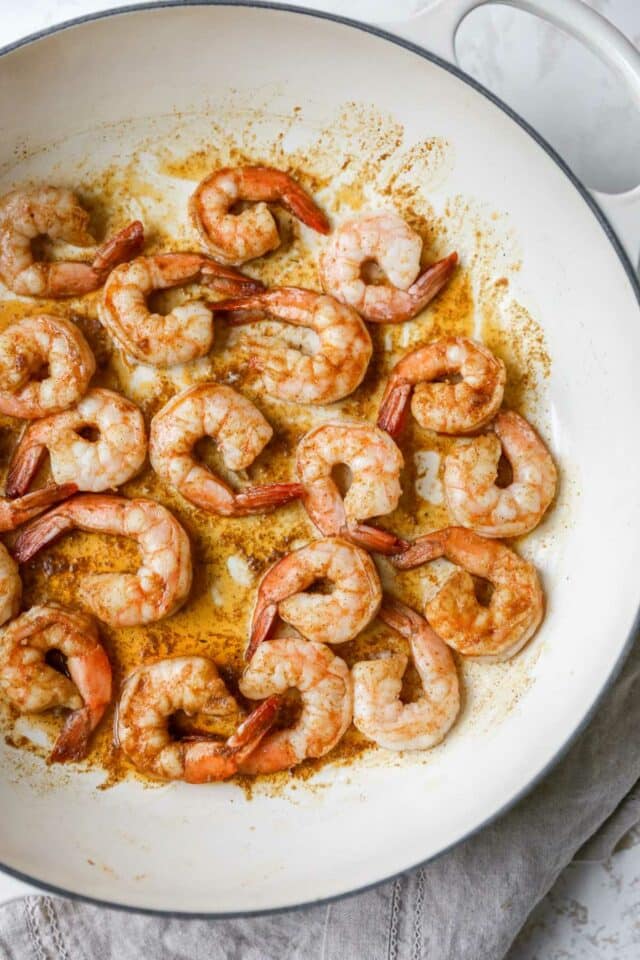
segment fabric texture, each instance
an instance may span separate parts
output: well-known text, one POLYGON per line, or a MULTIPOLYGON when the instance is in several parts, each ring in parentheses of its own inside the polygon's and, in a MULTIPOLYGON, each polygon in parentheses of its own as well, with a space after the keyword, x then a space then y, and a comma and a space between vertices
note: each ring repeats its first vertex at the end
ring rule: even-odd
POLYGON ((322 906, 265 917, 214 921, 159 919, 107 910, 51 897, 27 897, 0 908, 0 956, 9 960, 138 960, 145 956, 157 960, 428 960, 502 960, 528 915, 572 859, 606 860, 627 830, 640 820, 640 644, 636 644, 614 687, 609 691, 588 728, 548 778, 504 817, 439 859, 366 893, 322 906))

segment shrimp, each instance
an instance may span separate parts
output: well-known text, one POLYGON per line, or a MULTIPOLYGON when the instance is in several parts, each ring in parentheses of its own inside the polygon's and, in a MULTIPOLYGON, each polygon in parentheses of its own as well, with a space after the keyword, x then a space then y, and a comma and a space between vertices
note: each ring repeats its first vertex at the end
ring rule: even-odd
POLYGON ((18 614, 20 606, 22 591, 22 586, 17 565, 8 552, 4 545, 0 542, 0 626, 18 614))
MULTIPOLYGON (((252 296, 224 301, 216 304, 215 309, 223 311, 257 310, 268 314, 279 320, 309 329, 316 335, 317 349, 311 354, 291 347, 276 338, 246 341, 252 352, 250 365, 258 374, 258 386, 271 396, 290 402, 321 404, 331 403, 350 395, 362 382, 372 354, 372 343, 366 327, 356 312, 331 297, 300 288, 282 287, 252 296)), ((230 321, 235 324, 243 324, 263 318, 243 315, 230 321)))
POLYGON ((108 573, 94 574, 84 577, 79 588, 79 595, 100 620, 117 627, 141 625, 157 621, 174 613, 186 601, 192 581, 191 551, 187 534, 171 513, 162 505, 151 500, 126 498, 101 494, 78 494, 36 520, 22 530, 15 541, 14 555, 20 564, 28 561, 40 550, 66 532, 74 529, 95 533, 127 537, 137 541, 141 554, 141 565, 135 574, 108 573))
POLYGON ((320 258, 320 273, 323 289, 340 301, 353 307, 368 321, 378 323, 397 323, 410 319, 423 310, 446 285, 454 272, 458 258, 455 252, 431 265, 420 274, 421 239, 398 214, 390 212, 369 214, 346 221, 334 231, 320 258), (386 284, 368 283, 362 276, 362 267, 372 261, 377 263, 386 276, 386 284))
POLYGON ((150 312, 146 300, 153 292, 199 282, 228 295, 247 293, 262 289, 262 284, 218 263, 205 255, 190 253, 169 253, 140 257, 113 270, 105 284, 100 311, 100 320, 125 352, 139 362, 160 367, 167 367, 188 362, 208 354, 214 339, 213 313, 204 299, 196 299, 178 306, 165 315, 150 312))
POLYGON ((42 185, 32 189, 10 193, 0 201, 0 274, 6 285, 16 294, 35 297, 57 298, 82 295, 101 287, 112 267, 137 255, 144 245, 144 229, 140 221, 134 221, 98 248, 91 263, 76 261, 36 261, 32 248, 33 241, 44 236, 80 247, 95 247, 95 240, 88 231, 89 215, 80 205, 74 193, 67 189, 42 185))
POLYGON ((69 483, 60 485, 50 484, 43 488, 16 499, 0 498, 0 533, 10 531, 32 519, 54 504, 74 494, 78 489, 75 483, 69 483))
POLYGON ((393 534, 361 523, 360 521, 392 512, 396 508, 401 493, 400 474, 404 461, 401 453, 389 436, 371 425, 357 422, 332 421, 324 423, 308 432, 299 443, 297 453, 297 471, 304 488, 303 503, 313 522, 324 536, 342 535, 378 552, 397 553, 404 543, 393 534), (346 465, 351 473, 351 482, 343 499, 332 472, 336 465, 346 465))
POLYGON ((144 419, 140 410, 128 399, 110 390, 96 388, 89 391, 74 408, 32 423, 25 432, 13 456, 7 480, 7 493, 11 496, 21 495, 28 489, 45 454, 49 451, 52 475, 58 484, 73 483, 78 490, 96 492, 118 487, 139 472, 145 461, 147 444, 144 419), (97 437, 85 437, 83 431, 96 430, 97 437))
POLYGON ((178 711, 223 719, 238 716, 238 706, 227 690, 212 660, 199 656, 183 656, 159 661, 136 669, 124 683, 114 722, 115 741, 138 769, 161 779, 201 783, 224 780, 236 773, 242 760, 249 756, 272 725, 278 709, 278 697, 270 698, 255 709, 224 744, 205 735, 174 740, 169 729, 170 717, 178 711))
POLYGON ((434 598, 427 603, 425 613, 431 625, 445 642, 463 655, 493 660, 506 660, 519 651, 535 633, 543 617, 544 603, 541 585, 535 567, 503 544, 482 537, 462 527, 449 527, 420 537, 405 551, 393 559, 399 569, 409 569, 442 556, 463 568, 453 573, 434 598), (472 576, 488 581, 493 590, 487 606, 478 602, 472 576))
POLYGON ((408 354, 396 365, 387 384, 378 416, 378 426, 396 438, 403 428, 412 392, 411 412, 423 428, 446 434, 462 434, 472 432, 487 424, 497 412, 502 402, 506 377, 505 364, 481 344, 464 337, 446 337, 431 343, 408 354), (443 382, 443 377, 460 376, 459 382, 443 382))
POLYGON ((549 451, 536 432, 526 420, 513 411, 503 411, 494 419, 493 432, 465 441, 459 441, 445 460, 444 489, 448 506, 456 522, 487 537, 513 537, 528 533, 537 526, 554 498, 557 484, 557 472, 549 451), (496 485, 499 461, 504 454, 512 469, 512 482, 503 488, 496 485))
POLYGON ((282 637, 267 641, 258 648, 244 671, 239 685, 242 693, 252 699, 284 693, 289 687, 299 690, 302 709, 297 721, 289 728, 275 731, 268 735, 248 757, 239 764, 239 772, 247 774, 266 774, 293 767, 308 757, 320 757, 329 752, 345 733, 351 722, 353 710, 352 680, 346 663, 322 643, 304 640, 298 637, 282 637))
POLYGON ((382 594, 380 582, 375 565, 367 553, 350 542, 335 537, 312 542, 287 555, 270 567, 262 578, 253 615, 251 633, 246 655, 249 660, 256 649, 270 634, 278 616, 297 630, 309 640, 328 643, 341 643, 351 640, 373 619, 379 608, 382 594), (329 594, 306 592, 310 586, 327 581, 334 586, 329 594))
POLYGON ((86 756, 90 738, 111 699, 112 689, 112 673, 109 660, 99 638, 95 621, 89 615, 54 604, 35 606, 12 621, 0 635, 0 686, 6 696, 22 713, 39 713, 57 707, 65 707, 72 711, 68 717, 50 755, 50 762, 79 760, 86 756), (49 665, 45 658, 50 650, 57 650, 65 657, 68 676, 49 665))
POLYGON ((263 512, 301 496, 302 487, 295 483, 280 483, 258 486, 236 493, 207 467, 195 458, 193 448, 202 437, 208 436, 216 440, 225 465, 232 470, 247 469, 273 436, 272 428, 257 408, 247 399, 229 387, 215 383, 204 383, 188 388, 170 400, 152 419, 150 431, 150 457, 152 466, 159 476, 178 489, 183 496, 203 510, 225 516, 239 516, 263 512))
POLYGON ((324 213, 294 179, 284 172, 268 167, 223 168, 208 176, 199 184, 190 201, 190 213, 194 224, 206 246, 225 263, 237 265, 264 255, 280 246, 280 238, 277 224, 267 204, 278 203, 309 227, 322 234, 329 234, 330 226, 324 213), (242 201, 252 201, 255 205, 236 214, 232 213, 232 207, 242 201))
POLYGON ((396 600, 385 599, 379 613, 379 618, 409 641, 413 661, 420 677, 423 693, 415 702, 405 703, 400 699, 402 679, 409 660, 405 654, 387 654, 377 659, 357 662, 352 669, 354 688, 354 726, 369 739, 389 750, 426 750, 440 743, 453 724, 460 710, 460 696, 457 669, 451 651, 423 618, 413 610, 396 600))
POLYGON ((95 360, 90 348, 78 327, 66 319, 43 314, 24 318, 5 329, 0 336, 0 414, 28 420, 37 419, 64 410, 78 402, 84 394, 95 371, 95 360))

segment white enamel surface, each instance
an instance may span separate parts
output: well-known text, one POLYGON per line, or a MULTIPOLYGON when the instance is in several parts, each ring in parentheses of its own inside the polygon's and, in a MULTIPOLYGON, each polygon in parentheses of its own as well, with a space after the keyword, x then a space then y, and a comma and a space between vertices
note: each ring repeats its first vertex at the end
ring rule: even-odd
POLYGON ((55 140, 65 144, 35 159, 31 169, 39 171, 90 141, 108 160, 115 150, 132 146, 163 122, 157 118, 174 110, 202 112, 225 89, 269 91, 275 115, 299 103, 319 123, 346 100, 372 102, 404 123, 408 140, 437 135, 452 143, 455 161, 445 181, 434 188, 434 204, 456 193, 508 214, 522 254, 518 296, 544 326, 553 363, 549 389, 548 435, 563 472, 562 504, 528 544, 543 573, 549 608, 544 625, 529 652, 535 681, 501 722, 462 723, 425 764, 411 757, 395 766, 371 761, 345 769, 323 768, 312 791, 303 785, 277 798, 259 792, 250 802, 234 785, 192 787, 180 783, 149 790, 134 782, 97 792, 93 776, 72 774, 56 779, 48 768, 0 745, 1 862, 32 877, 88 896, 141 907, 199 912, 258 910, 305 902, 359 888, 433 856, 490 818, 541 773, 584 719, 622 653, 640 600, 638 577, 640 514, 636 412, 640 407, 636 359, 640 354, 639 311, 631 285, 599 222, 563 173, 535 142, 490 102, 444 70, 378 38, 330 22, 277 11, 195 7, 127 14, 72 29, 0 58, 0 166, 55 140), (96 131, 96 118, 115 127, 96 131))

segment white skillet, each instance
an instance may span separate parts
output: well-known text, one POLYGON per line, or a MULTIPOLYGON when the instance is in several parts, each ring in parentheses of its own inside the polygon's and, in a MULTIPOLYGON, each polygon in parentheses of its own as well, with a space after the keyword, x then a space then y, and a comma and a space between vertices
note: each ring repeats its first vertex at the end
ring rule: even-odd
MULTIPOLYGON (((3 870, 21 880, 6 896, 26 891, 25 883, 126 908, 211 915, 271 910, 314 902, 364 888, 438 855, 502 813, 546 774, 588 720, 632 644, 640 596, 640 450, 638 442, 640 330, 639 290, 624 249, 636 262, 640 235, 638 190, 617 198, 597 197, 615 226, 619 241, 591 196, 536 133, 451 65, 456 25, 478 0, 446 0, 412 21, 390 25, 412 43, 332 17, 274 7, 170 5, 90 17, 15 44, 0 55, 0 168, 54 143, 51 155, 71 165, 80 141, 107 155, 124 130, 131 148, 171 111, 206 111, 212 93, 234 88, 264 101, 264 89, 278 90, 273 109, 285 114, 300 103, 309 116, 327 115, 347 100, 371 103, 402 121, 409 141, 437 135, 452 143, 456 160, 440 195, 460 194, 507 212, 524 257, 520 281, 533 313, 543 325, 553 362, 549 391, 551 443, 563 469, 565 503, 534 543, 548 593, 548 614, 536 643, 540 652, 530 687, 501 722, 462 726, 430 763, 370 764, 322 771, 320 788, 248 801, 236 786, 144 788, 133 781, 100 793, 90 775, 71 774, 46 787, 46 775, 16 763, 16 751, 0 747, 0 860, 3 870)), ((584 39, 624 75, 640 102, 640 56, 610 25, 576 0, 519 0, 514 5, 552 19, 584 39)), ((47 171, 49 152, 37 154, 33 169, 47 171)), ((20 166, 0 178, 0 186, 20 176, 20 166)))

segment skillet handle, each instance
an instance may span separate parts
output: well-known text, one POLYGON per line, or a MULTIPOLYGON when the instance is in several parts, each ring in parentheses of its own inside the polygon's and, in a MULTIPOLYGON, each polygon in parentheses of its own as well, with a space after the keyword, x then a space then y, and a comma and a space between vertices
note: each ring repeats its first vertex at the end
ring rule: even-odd
MULTIPOLYGON (((456 63, 455 36, 459 25, 469 12, 490 2, 512 6, 545 19, 583 42, 611 67, 630 87, 636 106, 640 111, 640 52, 618 29, 605 18, 580 0, 436 0, 426 9, 403 21, 382 24, 385 28, 418 45, 423 46, 449 62, 456 63)), ((634 269, 637 269, 640 252, 640 184, 631 190, 618 194, 609 194, 594 190, 590 191, 610 222, 634 269)))

